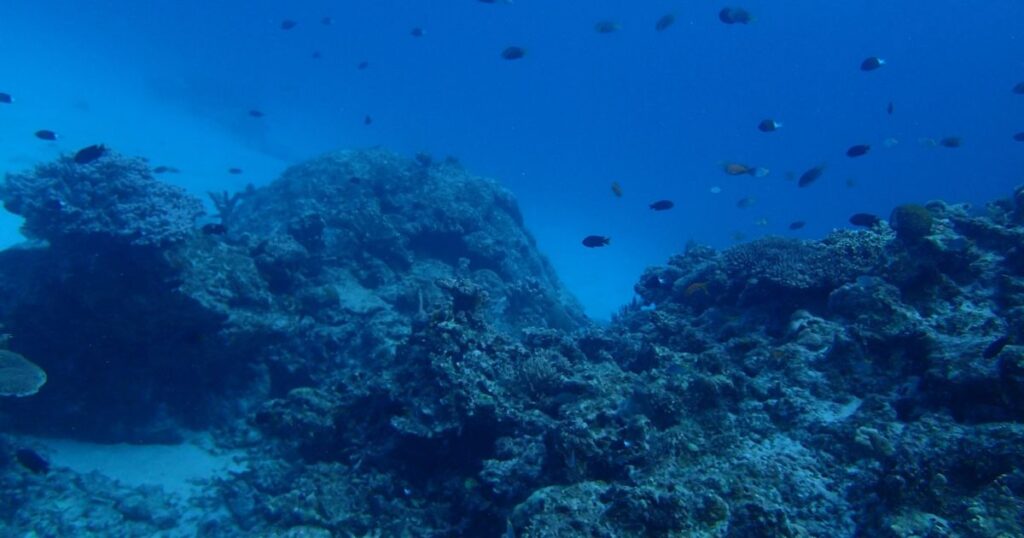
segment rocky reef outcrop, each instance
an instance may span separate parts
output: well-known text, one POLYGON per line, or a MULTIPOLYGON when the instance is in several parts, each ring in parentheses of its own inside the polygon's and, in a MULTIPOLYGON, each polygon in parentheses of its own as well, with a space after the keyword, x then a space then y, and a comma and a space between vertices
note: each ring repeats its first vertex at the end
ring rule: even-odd
MULTIPOLYGON (((122 424, 118 430, 90 422, 104 436, 172 434, 181 423, 214 430, 219 444, 247 451, 247 470, 215 483, 193 523, 198 535, 387 536, 1016 536, 1024 532, 1024 236, 1022 195, 992 203, 983 214, 940 202, 902 208, 893 222, 858 231, 836 231, 818 242, 766 238, 719 251, 697 245, 640 275, 634 300, 604 328, 588 323, 535 248, 510 195, 496 184, 472 177, 456 164, 374 151, 334 153, 296 167, 267 187, 214 196, 220 222, 175 241, 117 246, 150 252, 143 267, 84 244, 8 251, 0 255, 0 320, 11 334, 10 347, 41 363, 51 380, 39 394, 0 406, 14 428, 33 431, 20 417, 96 415, 122 424), (105 392, 158 375, 190 390, 187 403, 148 385, 117 395, 146 414, 102 413, 108 403, 82 387, 101 386, 105 392)), ((45 505, 46 489, 20 489, 18 506, 0 520, 15 531, 45 505)), ((178 525, 173 503, 155 498, 140 532, 178 525)), ((0 446, 0 474, 11 484, 42 480, 15 462, 12 447, 0 446)), ((68 436, 67 421, 50 428, 68 436)))
POLYGON ((335 153, 294 168, 268 187, 212 197, 221 222, 200 226, 201 200, 154 179, 144 161, 112 153, 84 166, 68 157, 7 178, 0 190, 6 208, 25 217, 25 235, 40 240, 0 253, 0 312, 13 349, 29 356, 50 374, 51 386, 31 400, 10 406, 31 406, 33 413, 13 413, 14 421, 30 431, 76 431, 79 436, 131 441, 174 440, 177 426, 205 427, 238 412, 224 407, 225 397, 245 405, 253 395, 283 392, 364 360, 384 360, 409 333, 413 320, 447 296, 436 282, 453 278, 473 280, 487 292, 491 318, 510 330, 539 325, 571 329, 587 323, 578 305, 564 290, 524 228, 514 198, 492 181, 472 177, 454 163, 431 164, 379 151, 335 153))

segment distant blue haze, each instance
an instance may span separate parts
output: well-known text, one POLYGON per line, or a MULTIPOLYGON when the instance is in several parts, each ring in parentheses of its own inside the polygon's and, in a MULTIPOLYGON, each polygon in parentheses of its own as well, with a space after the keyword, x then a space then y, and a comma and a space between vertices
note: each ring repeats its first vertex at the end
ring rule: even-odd
MULTIPOLYGON (((645 266, 662 263, 691 240, 726 248, 738 232, 749 239, 768 234, 820 238, 860 210, 886 216, 895 204, 935 199, 982 204, 1023 182, 1024 145, 1011 137, 1024 129, 1024 97, 1009 90, 1024 79, 1024 4, 1017 0, 751 1, 741 4, 758 19, 749 25, 725 25, 718 20, 719 2, 540 1, 488 4, 474 0, 231 1, 170 0, 93 2, 42 0, 6 2, 0 22, 0 90, 14 95, 17 103, 0 106, 0 164, 12 171, 98 141, 182 169, 181 175, 163 177, 199 192, 271 181, 288 165, 334 148, 381 145, 408 155, 420 151, 457 156, 470 171, 498 179, 519 197, 528 225, 566 283, 595 317, 605 317, 632 297, 631 287, 645 266), (727 177, 719 167, 730 160, 770 168, 768 178, 727 177), (828 166, 822 180, 803 190, 785 178, 822 162, 828 166), (927 147, 920 139, 962 136, 959 149, 927 147), (585 250, 579 241, 588 234, 610 235, 610 247, 585 250), (889 64, 870 74, 859 70, 860 61, 876 54, 889 64), (527 48, 527 57, 510 63, 499 56, 509 44, 527 48), (847 146, 870 143, 870 154, 855 161, 844 156, 847 146), (762 134, 755 126, 766 117, 784 122, 778 133, 762 134), (36 140, 30 134, 45 127, 63 135, 56 144, 36 140), (646 204, 665 197, 676 202, 672 211, 653 213, 646 204), (656 19, 671 11, 677 22, 663 33, 654 31, 656 19), (593 26, 604 19, 621 24, 619 32, 599 35, 593 26), (613 180, 623 185, 624 197, 616 199, 609 188, 613 180), (735 201, 748 195, 758 202, 740 210, 735 201), (798 233, 786 229, 794 219, 808 222, 798 233), (289 32, 279 28, 285 18, 299 23, 289 32), (246 114, 252 107, 267 113, 257 121, 246 114), (230 165, 246 170, 241 177, 224 173, 230 165), (882 146, 888 137, 900 142, 893 148, 882 146)), ((15 218, 6 218, 5 242, 14 242, 15 218)))

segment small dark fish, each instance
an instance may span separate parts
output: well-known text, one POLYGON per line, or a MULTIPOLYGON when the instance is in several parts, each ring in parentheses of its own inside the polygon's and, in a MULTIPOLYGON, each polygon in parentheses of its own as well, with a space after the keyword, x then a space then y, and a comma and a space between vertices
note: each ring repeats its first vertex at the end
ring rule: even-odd
POLYGON ((991 359, 997 356, 1011 341, 1010 337, 1007 334, 994 341, 986 347, 982 354, 983 358, 987 359, 991 359))
POLYGON ((894 111, 894 102, 890 101, 887 106, 886 110, 888 115, 892 115, 894 111))
POLYGON ((754 20, 753 16, 746 10, 742 8, 734 8, 727 7, 719 11, 719 19, 726 24, 748 24, 754 20))
POLYGON ((1024 132, 1018 132, 1013 135, 1013 140, 1020 142, 1024 142, 1024 132))
POLYGON ((946 137, 939 141, 939 145, 946 148, 958 148, 962 146, 962 139, 959 137, 946 137))
POLYGON ((369 62, 364 60, 364 61, 359 62, 356 66, 358 70, 364 70, 369 66, 369 62))
POLYGON ((54 141, 58 140, 58 134, 51 130, 40 130, 35 132, 35 136, 41 140, 54 141))
POLYGON ((26 448, 22 448, 17 450, 15 455, 17 462, 30 471, 35 474, 46 474, 50 468, 50 463, 37 452, 34 450, 26 448))
POLYGON ((657 211, 661 211, 668 210, 674 207, 674 203, 669 200, 659 200, 649 205, 650 209, 657 211))
POLYGON ((203 234, 208 235, 224 235, 227 231, 225 226, 220 223, 209 223, 202 226, 201 230, 203 234))
POLYGON ((582 240, 583 246, 590 248, 594 248, 606 246, 610 244, 610 238, 602 236, 591 235, 586 237, 582 240))
POLYGON ((723 163, 722 168, 725 173, 731 176, 750 175, 759 178, 767 176, 770 172, 767 168, 750 166, 740 163, 731 162, 727 163, 723 163))
POLYGON ((849 147, 846 153, 847 156, 853 158, 860 157, 866 155, 870 150, 870 145, 864 144, 860 144, 849 147))
POLYGON ((353 176, 349 178, 349 183, 357 185, 362 183, 362 179, 357 176, 353 176))
POLYGON ((845 183, 848 189, 849 188, 853 188, 857 186, 857 182, 856 180, 852 178, 848 178, 845 183))
POLYGON ((410 35, 414 37, 422 37, 425 35, 425 31, 421 28, 419 27, 415 27, 410 30, 410 35))
POLYGON ((228 173, 234 175, 239 175, 243 173, 243 171, 241 168, 233 167, 227 170, 228 173))
POLYGON ((810 168, 801 175, 798 180, 798 187, 806 187, 818 180, 822 175, 825 169, 825 165, 817 165, 817 166, 810 168))
POLYGON ((181 170, 171 166, 161 165, 153 168, 153 173, 157 174, 172 173, 179 173, 181 170))
POLYGON ((501 57, 506 60, 515 60, 522 59, 526 54, 526 49, 518 46, 510 46, 505 49, 501 52, 501 57))
POLYGON ((795 221, 791 223, 790 223, 788 227, 789 230, 799 230, 805 227, 806 223, 805 221, 795 221))
POLYGON ((744 197, 737 201, 736 206, 737 208, 744 209, 751 207, 756 203, 756 198, 750 197, 744 197))
POLYGON ((322 55, 320 51, 315 51, 311 54, 311 58, 314 59, 321 59, 322 57, 322 55))
POLYGON ((250 117, 257 118, 261 118, 265 117, 265 115, 262 111, 255 109, 251 109, 248 113, 250 117))
POLYGON ((611 185, 611 189, 613 193, 617 198, 621 198, 623 195, 623 190, 621 186, 617 181, 613 181, 611 185))
MULTIPOLYGON (((1021 95, 1024 95, 1024 82, 1021 82, 1016 85, 1015 85, 1013 89, 1013 93, 1021 95)), ((3 101, 6 102, 12 102, 9 100, 7 101, 3 101)), ((9 99, 10 95, 6 97, 9 99)), ((4 95, 8 95, 6 94, 1 94, 4 95)))
POLYGON ((0 92, 0 103, 7 104, 12 104, 14 101, 13 97, 9 94, 8 93, 0 92))
POLYGON ((596 23, 594 28, 596 32, 603 34, 609 34, 617 31, 621 29, 621 25, 613 21, 606 20, 596 23))
POLYGON ((782 123, 776 121, 772 119, 763 119, 758 125, 758 129, 762 132, 766 133, 775 131, 782 127, 782 123))
POLYGON ((675 16, 670 13, 664 15, 658 19, 655 25, 655 30, 660 32, 665 30, 674 24, 675 20, 675 16))
POLYGON ((297 22, 289 19, 284 19, 280 24, 280 28, 283 30, 291 30, 297 26, 297 22))
POLYGON ((82 165, 90 163, 102 157, 106 151, 105 145, 92 145, 79 150, 74 157, 74 163, 82 165))
POLYGON ((328 16, 324 16, 320 21, 322 25, 324 25, 328 26, 333 25, 334 21, 333 17, 328 16))
POLYGON ((878 224, 881 220, 878 216, 867 213, 857 213, 848 218, 851 225, 870 228, 878 224))
POLYGON ((363 124, 367 126, 371 125, 373 122, 373 118, 369 115, 365 115, 363 120, 363 124))
POLYGON ((878 57, 870 57, 863 60, 860 67, 861 71, 873 71, 887 64, 886 63, 885 60, 878 57))

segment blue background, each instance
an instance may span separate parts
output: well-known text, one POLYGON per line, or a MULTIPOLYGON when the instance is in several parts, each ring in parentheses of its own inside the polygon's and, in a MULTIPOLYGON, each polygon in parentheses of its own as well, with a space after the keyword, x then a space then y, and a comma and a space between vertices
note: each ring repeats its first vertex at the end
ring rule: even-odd
MULTIPOLYGON (((529 227, 565 282, 594 317, 605 317, 633 296, 631 287, 645 266, 662 263, 691 239, 720 247, 771 233, 816 238, 845 225, 851 212, 887 214, 895 204, 935 199, 982 204, 1021 183, 1024 146, 1010 137, 1024 128, 1024 97, 1009 90, 1024 79, 1023 3, 1016 1, 752 1, 742 4, 758 19, 750 25, 725 25, 718 20, 719 2, 516 1, 512 4, 453 1, 218 2, 179 0, 84 2, 47 0, 6 2, 0 24, 0 90, 16 96, 16 104, 0 107, 0 167, 13 172, 97 141, 183 171, 163 177, 198 193, 272 181, 286 166, 331 149, 380 145, 407 155, 420 151, 457 156, 473 173, 495 177, 518 195, 529 227), (720 164, 733 161, 770 168, 766 178, 725 176, 720 164), (822 180, 803 190, 787 178, 821 162, 828 166, 822 180), (965 146, 955 150, 930 147, 920 139, 962 136, 965 146), (579 240, 590 233, 611 236, 607 249, 583 249, 579 240), (859 70, 860 61, 875 54, 889 63, 871 74, 859 70), (856 161, 843 155, 848 145, 871 143, 870 154, 856 161), (527 57, 513 63, 499 55, 510 44, 526 47, 527 57), (766 135, 755 128, 764 117, 784 122, 782 130, 766 135), (662 197, 676 201, 673 211, 654 213, 646 205, 662 197), (56 144, 37 140, 31 133, 45 127, 63 135, 56 144), (671 11, 676 25, 661 33, 653 31, 656 19, 671 11), (616 34, 598 34, 593 26, 603 19, 622 25, 616 34), (807 221, 807 228, 793 233, 786 228, 794 219, 807 221), (743 196, 757 199, 752 208, 735 207, 743 196), (614 198, 610 182, 620 182, 626 195, 614 198), (293 31, 280 30, 283 18, 298 21, 293 31), (257 121, 246 114, 252 107, 267 113, 257 121), (244 168, 243 176, 227 175, 228 167, 244 168), (409 35, 414 26, 425 29, 423 38, 409 35), (900 141, 893 148, 882 147, 888 137, 900 141), (891 100, 896 114, 884 112, 891 100)), ((0 223, 2 244, 17 242, 17 218, 6 214, 0 223)))

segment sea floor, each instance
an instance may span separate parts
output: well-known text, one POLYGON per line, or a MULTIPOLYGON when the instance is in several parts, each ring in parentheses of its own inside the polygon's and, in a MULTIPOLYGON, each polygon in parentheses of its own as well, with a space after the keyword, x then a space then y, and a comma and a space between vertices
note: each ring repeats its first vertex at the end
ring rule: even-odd
POLYGON ((30 446, 46 456, 52 467, 65 467, 79 474, 87 475, 94 472, 130 487, 148 486, 161 488, 167 493, 180 498, 185 504, 202 494, 205 485, 214 478, 225 478, 230 474, 244 471, 245 467, 241 453, 214 448, 209 435, 204 433, 191 433, 182 444, 103 444, 64 439, 21 436, 17 440, 23 446, 30 446))

